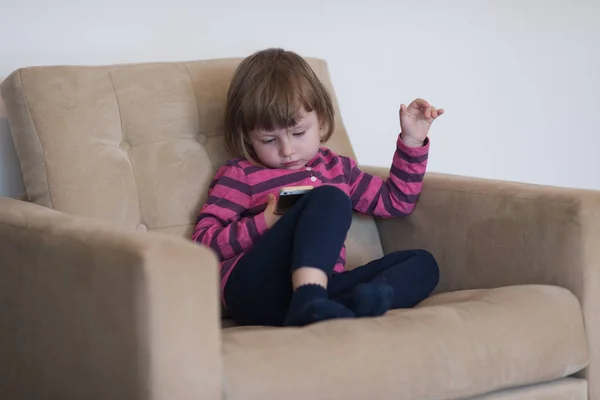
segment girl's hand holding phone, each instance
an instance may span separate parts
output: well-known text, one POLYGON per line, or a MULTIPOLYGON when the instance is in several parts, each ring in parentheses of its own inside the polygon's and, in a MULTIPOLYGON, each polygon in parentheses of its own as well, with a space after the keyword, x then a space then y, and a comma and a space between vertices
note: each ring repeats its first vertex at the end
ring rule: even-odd
POLYGON ((269 194, 268 199, 268 203, 266 208, 264 212, 265 219, 267 226, 269 229, 278 221, 281 216, 276 214, 275 215, 275 211, 277 206, 277 200, 273 194, 269 194))

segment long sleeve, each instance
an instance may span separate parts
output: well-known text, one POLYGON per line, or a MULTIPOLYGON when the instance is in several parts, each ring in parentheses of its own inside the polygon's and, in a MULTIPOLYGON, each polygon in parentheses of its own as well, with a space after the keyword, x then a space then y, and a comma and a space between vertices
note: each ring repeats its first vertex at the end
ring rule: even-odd
POLYGON ((241 217, 251 208, 251 201, 252 187, 248 184, 246 175, 242 169, 234 163, 229 163, 219 169, 209 189, 207 200, 199 213, 192 237, 193 241, 207 245, 215 251, 222 262, 250 249, 256 240, 267 231, 267 228, 263 213, 259 213, 251 217, 241 217))
POLYGON ((360 171, 354 160, 347 158, 342 160, 345 166, 347 178, 350 188, 350 195, 354 209, 359 212, 378 217, 385 217, 404 216, 409 214, 413 211, 421 191, 423 179, 426 170, 429 147, 429 138, 421 148, 411 148, 405 145, 399 136, 397 142, 397 148, 394 155, 389 178, 385 180, 360 171))

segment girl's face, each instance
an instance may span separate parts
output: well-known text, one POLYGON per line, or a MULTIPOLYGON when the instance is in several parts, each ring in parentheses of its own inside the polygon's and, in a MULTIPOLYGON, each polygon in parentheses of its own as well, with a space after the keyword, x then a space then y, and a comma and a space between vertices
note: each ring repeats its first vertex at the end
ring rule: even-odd
POLYGON ((308 112, 301 110, 298 122, 295 126, 271 131, 267 131, 255 130, 250 133, 250 141, 259 160, 262 164, 270 168, 295 170, 302 168, 317 155, 321 144, 320 139, 321 129, 319 119, 315 111, 308 112))

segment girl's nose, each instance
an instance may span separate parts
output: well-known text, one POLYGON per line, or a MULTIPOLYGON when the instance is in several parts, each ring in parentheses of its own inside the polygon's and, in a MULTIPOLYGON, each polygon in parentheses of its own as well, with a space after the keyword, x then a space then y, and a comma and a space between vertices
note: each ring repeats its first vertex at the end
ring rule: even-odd
POLYGON ((282 140, 281 142, 280 153, 282 157, 288 157, 292 155, 293 154, 293 150, 291 144, 289 140, 282 140))

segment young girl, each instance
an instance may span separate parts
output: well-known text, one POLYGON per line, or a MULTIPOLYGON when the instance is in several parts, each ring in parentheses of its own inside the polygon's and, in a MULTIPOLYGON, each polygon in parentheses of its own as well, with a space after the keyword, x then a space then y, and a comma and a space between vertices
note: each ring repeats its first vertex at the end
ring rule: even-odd
POLYGON ((428 296, 437 285, 439 273, 436 260, 422 249, 396 252, 350 271, 345 271, 345 241, 354 211, 378 217, 406 216, 412 212, 420 192, 428 156, 429 142, 427 135, 431 124, 442 112, 420 98, 400 108, 400 132, 389 176, 386 181, 362 172, 351 158, 340 156, 321 146, 334 132, 334 110, 330 96, 309 65, 297 54, 279 49, 268 49, 254 54, 244 60, 236 70, 228 92, 225 121, 225 143, 229 152, 237 157, 218 170, 209 190, 209 196, 199 215, 193 234, 194 241, 211 247, 219 257, 223 306, 239 325, 301 326, 329 319, 383 315, 388 309, 413 307, 428 296), (276 196, 282 186, 307 186, 315 187, 281 217, 275 214, 276 196))

